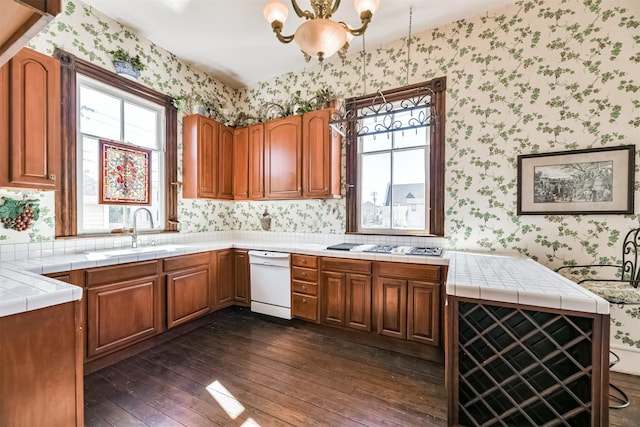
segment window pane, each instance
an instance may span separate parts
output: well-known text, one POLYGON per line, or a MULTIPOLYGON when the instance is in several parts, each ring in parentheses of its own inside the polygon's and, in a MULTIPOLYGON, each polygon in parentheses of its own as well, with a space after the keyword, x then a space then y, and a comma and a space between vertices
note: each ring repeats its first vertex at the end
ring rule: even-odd
POLYGON ((391 157, 390 153, 382 153, 378 154, 364 154, 361 158, 361 169, 360 184, 361 182, 360 210, 361 228, 389 228, 390 222, 390 210, 385 207, 385 196, 390 183, 391 173, 391 157))
POLYGON ((80 117, 80 131, 85 134, 93 135, 113 140, 118 140, 121 138, 120 133, 120 100, 112 96, 97 91, 91 88, 85 86, 81 86, 79 107, 80 117))
POLYGON ((129 143, 148 148, 158 148, 157 127, 157 112, 126 102, 124 103, 124 140, 129 143))
POLYGON ((406 230, 425 229, 425 182, 426 178, 425 171, 425 148, 411 150, 397 151, 393 153, 393 185, 391 189, 391 195, 384 198, 391 201, 392 209, 392 228, 406 230))
MULTIPOLYGON (((394 132, 394 148, 404 148, 408 147, 428 145, 429 141, 429 128, 425 126, 420 126, 422 127, 402 131, 394 132)), ((424 123, 425 119, 426 110, 413 110, 411 111, 404 111, 395 114, 395 118, 401 122, 403 127, 404 126, 420 123, 424 123)))
MULTIPOLYGON (((391 138, 389 134, 379 134, 377 135, 365 135, 360 138, 360 152, 370 152, 391 149, 392 143, 391 138)), ((362 127, 369 127, 369 132, 376 130, 376 120, 382 120, 377 118, 367 118, 360 121, 362 127)))

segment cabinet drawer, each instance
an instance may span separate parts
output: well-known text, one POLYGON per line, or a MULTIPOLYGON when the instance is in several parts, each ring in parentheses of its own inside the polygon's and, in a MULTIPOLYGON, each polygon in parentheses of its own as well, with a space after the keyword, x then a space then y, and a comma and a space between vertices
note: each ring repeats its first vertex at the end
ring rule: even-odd
POLYGON ((164 270, 166 272, 188 268, 194 267, 200 265, 209 264, 210 260, 209 252, 200 253, 187 255, 168 258, 163 260, 164 270))
POLYGON ((296 280, 300 280, 312 282, 317 282, 318 275, 317 274, 317 270, 297 267, 292 267, 292 278, 296 280))
POLYGON ((441 278, 441 266, 417 264, 396 263, 386 262, 377 262, 378 276, 383 276, 397 278, 401 278, 411 280, 418 280, 426 282, 430 282, 439 283, 441 278))
POLYGON ((297 266, 309 268, 317 268, 317 256, 309 256, 305 255, 293 254, 292 257, 292 265, 297 266))
POLYGON ((294 293, 292 296, 292 316, 295 317, 302 318, 314 321, 317 321, 317 297, 305 295, 298 294, 294 293))
POLYGON ((143 277, 154 276, 158 275, 158 260, 151 261, 139 262, 129 264, 95 268, 86 271, 86 286, 94 286, 104 284, 109 284, 143 277))
POLYGON ((292 284, 292 291, 295 292, 310 295, 317 295, 318 285, 313 283, 297 281, 293 279, 292 284))
POLYGON ((348 259, 336 258, 322 258, 322 269, 328 271, 342 271, 350 273, 371 274, 371 267, 372 263, 369 261, 364 261, 348 259))

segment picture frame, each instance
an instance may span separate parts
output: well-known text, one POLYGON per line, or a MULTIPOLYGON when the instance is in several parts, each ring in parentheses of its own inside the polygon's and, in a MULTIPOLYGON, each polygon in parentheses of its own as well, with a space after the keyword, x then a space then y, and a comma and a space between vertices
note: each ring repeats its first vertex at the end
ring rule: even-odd
POLYGON ((151 150, 142 148, 132 145, 106 140, 99 140, 99 199, 98 204, 139 205, 151 205, 151 150))
POLYGON ((517 215, 573 215, 596 214, 634 214, 635 144, 622 146, 519 155, 517 159, 517 215))

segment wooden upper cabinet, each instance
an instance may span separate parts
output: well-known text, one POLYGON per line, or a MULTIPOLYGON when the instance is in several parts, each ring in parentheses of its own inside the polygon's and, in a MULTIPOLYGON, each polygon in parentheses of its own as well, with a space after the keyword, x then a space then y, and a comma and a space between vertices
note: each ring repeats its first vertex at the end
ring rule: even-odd
POLYGON ((219 123, 209 118, 199 115, 191 115, 185 117, 183 121, 183 198, 216 198, 218 194, 218 187, 219 123))
POLYGON ((341 156, 340 149, 340 136, 329 127, 331 108, 305 113, 302 117, 302 142, 303 198, 328 198, 340 196, 340 160, 341 156))
POLYGON ((254 200, 257 199, 263 199, 265 195, 264 186, 265 179, 264 160, 264 150, 265 146, 264 139, 264 124, 260 123, 258 124, 250 125, 248 129, 249 159, 249 198, 254 200))
POLYGON ((16 54, 0 71, 0 154, 1 160, 0 186, 49 190, 59 189, 61 122, 60 95, 60 65, 57 59, 26 48, 16 54))
POLYGON ((233 157, 234 129, 220 124, 214 120, 200 115, 191 115, 185 117, 183 121, 183 198, 233 199, 233 184, 234 162, 233 157))
POLYGON ((234 200, 245 200, 249 198, 249 127, 236 128, 234 132, 233 181, 233 196, 234 200))
POLYGON ((301 198, 302 194, 302 153, 301 134, 302 116, 297 115, 270 121, 265 124, 265 198, 270 199, 290 199, 301 198))
POLYGON ((217 198, 233 200, 234 190, 233 182, 234 170, 234 129, 220 124, 219 137, 219 146, 218 169, 219 173, 218 180, 218 191, 217 198))

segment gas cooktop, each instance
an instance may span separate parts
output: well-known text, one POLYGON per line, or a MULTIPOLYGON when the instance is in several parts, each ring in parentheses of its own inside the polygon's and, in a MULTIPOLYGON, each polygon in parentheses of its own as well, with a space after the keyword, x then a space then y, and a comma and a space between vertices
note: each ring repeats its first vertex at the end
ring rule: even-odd
POLYGON ((382 253, 395 254, 415 255, 420 256, 434 256, 438 257, 442 255, 442 248, 428 247, 414 247, 400 246, 378 245, 374 245, 362 249, 362 252, 382 253))

